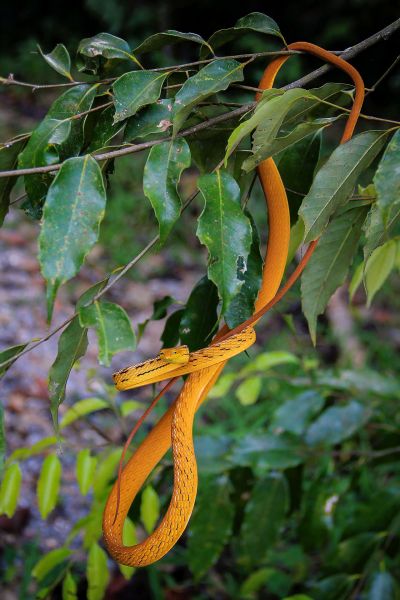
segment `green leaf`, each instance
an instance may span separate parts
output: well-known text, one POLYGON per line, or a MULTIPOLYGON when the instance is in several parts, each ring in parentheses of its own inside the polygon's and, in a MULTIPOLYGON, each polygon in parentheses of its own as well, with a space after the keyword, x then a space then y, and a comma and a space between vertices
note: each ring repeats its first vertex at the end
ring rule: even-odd
POLYGON ((89 600, 103 600, 105 593, 110 577, 108 569, 106 552, 96 543, 94 543, 89 550, 86 574, 88 583, 87 598, 89 600))
POLYGON ((88 492, 92 484, 97 464, 97 458, 93 456, 92 457, 89 449, 84 449, 79 452, 77 456, 76 469, 76 474, 79 487, 82 495, 86 495, 88 492))
POLYGON ((319 393, 310 390, 297 395, 296 397, 285 402, 275 411, 273 419, 273 428, 275 429, 287 431, 300 436, 305 432, 307 426, 313 417, 319 413, 324 404, 324 399, 319 393))
MULTIPOLYGON (((92 85, 81 84, 73 87, 60 96, 52 105, 45 118, 33 132, 26 146, 19 157, 18 168, 28 168, 54 164, 71 156, 78 155, 84 144, 84 128, 87 116, 77 119, 72 119, 76 114, 84 112, 90 109, 97 92, 98 84, 92 85)), ((41 207, 51 182, 53 178, 51 174, 35 174, 24 177, 25 188, 31 202, 27 207, 29 214, 39 219, 41 207)))
POLYGON ((195 105, 204 100, 209 96, 223 90, 227 89, 231 83, 243 80, 243 65, 232 59, 217 59, 204 67, 197 73, 191 77, 186 81, 175 95, 173 111, 173 128, 174 136, 178 132, 195 105))
POLYGON ((79 323, 79 319, 75 317, 64 330, 60 336, 58 343, 58 351, 57 356, 49 372, 49 390, 51 410, 54 425, 57 430, 58 426, 58 408, 65 398, 65 392, 68 379, 71 371, 74 365, 79 359, 85 355, 88 345, 87 334, 87 330, 81 327, 79 323))
POLYGON ((13 463, 6 469, 1 483, 0 492, 0 514, 5 514, 10 518, 12 517, 16 509, 18 501, 22 478, 22 474, 18 463, 13 463))
POLYGON ((215 564, 228 540, 232 530, 234 513, 234 504, 231 499, 232 487, 226 475, 222 475, 217 478, 212 477, 202 482, 196 504, 196 508, 190 523, 187 557, 189 568, 197 581, 215 564))
POLYGON ((304 461, 301 447, 296 439, 288 434, 273 435, 268 433, 258 434, 251 433, 245 436, 236 441, 229 456, 230 463, 235 466, 250 467, 258 474, 262 474, 271 469, 284 469, 297 466, 304 461))
POLYGON ((8 465, 9 464, 14 461, 19 460, 24 460, 38 454, 42 453, 44 449, 47 449, 48 447, 56 444, 58 440, 56 436, 50 436, 41 439, 37 442, 29 447, 23 448, 18 448, 12 452, 7 461, 8 465))
POLYGON ((295 224, 291 227, 290 234, 290 239, 286 267, 291 263, 304 239, 304 224, 302 220, 298 219, 295 224))
POLYGON ((390 573, 383 571, 374 573, 371 578, 371 583, 365 600, 397 600, 399 591, 397 586, 396 581, 390 573))
POLYGON ((62 600, 78 600, 77 589, 77 585, 74 579, 69 571, 68 571, 63 581, 62 588, 62 600))
POLYGON ((400 205, 400 180, 399 173, 400 153, 400 130, 397 130, 390 141, 380 162, 374 177, 374 182, 377 195, 377 205, 381 213, 384 225, 386 226, 391 213, 400 205))
POLYGON ((339 206, 347 202, 360 175, 369 165, 383 147, 387 133, 380 131, 369 131, 357 135, 349 141, 337 147, 316 175, 310 190, 304 199, 299 212, 305 224, 305 242, 309 242, 319 237, 326 226, 331 216, 339 206))
POLYGON ((119 447, 106 455, 99 463, 93 483, 94 494, 96 499, 101 499, 104 495, 104 493, 107 489, 110 481, 115 475, 116 468, 119 463, 122 451, 119 447))
POLYGON ((239 401, 243 406, 249 406, 254 404, 257 402, 262 386, 262 378, 259 376, 253 376, 245 379, 238 387, 235 394, 239 401))
MULTIPOLYGON (((136 529, 134 523, 127 517, 124 522, 122 539, 125 546, 131 546, 137 544, 137 540, 136 529)), ((126 565, 118 564, 119 568, 122 574, 126 580, 130 580, 132 576, 136 569, 132 567, 126 565)))
POLYGON ((368 209, 364 207, 358 207, 346 212, 332 220, 322 235, 315 250, 306 267, 302 276, 301 285, 302 309, 307 319, 311 337, 314 344, 316 343, 316 336, 317 318, 324 310, 330 298, 337 288, 344 282, 357 249, 363 226, 368 209))
POLYGON ((350 437, 360 429, 371 418, 371 412, 368 407, 355 400, 351 400, 347 405, 334 406, 327 409, 309 426, 305 438, 308 445, 315 446, 320 444, 327 445, 335 445, 350 437))
POLYGON ((96 242, 99 234, 99 226, 105 212, 106 196, 101 170, 97 162, 89 155, 81 157, 71 158, 64 162, 49 190, 44 210, 42 227, 39 239, 39 258, 42 273, 47 282, 47 298, 49 321, 52 313, 55 296, 60 285, 77 274, 87 254, 96 242))
POLYGON ((143 491, 141 499, 140 512, 140 516, 141 520, 144 525, 146 530, 149 534, 152 532, 160 514, 160 502, 157 493, 151 485, 147 485, 143 491))
POLYGON ((395 265, 395 261, 397 252, 397 245, 395 240, 390 240, 383 245, 376 248, 368 259, 365 266, 364 277, 365 286, 367 294, 367 305, 369 307, 375 295, 383 285, 395 265))
POLYGON ((389 214, 387 219, 386 226, 384 225, 381 212, 379 208, 376 204, 372 207, 367 219, 365 226, 366 243, 364 247, 364 259, 366 260, 376 248, 384 244, 391 235, 400 233, 400 204, 395 203, 388 208, 389 214))
POLYGON ((141 323, 138 324, 138 340, 140 340, 143 335, 146 328, 149 322, 153 320, 159 320, 164 318, 167 314, 167 310, 170 305, 176 303, 175 299, 170 296, 164 296, 163 298, 154 302, 153 307, 153 312, 151 316, 141 323))
POLYGON ((125 417, 131 413, 139 409, 143 409, 143 405, 139 402, 134 400, 129 400, 122 403, 121 403, 120 407, 121 417, 125 417))
POLYGON ((241 288, 247 268, 247 260, 252 241, 251 225, 240 206, 240 192, 238 184, 227 172, 218 171, 212 174, 199 177, 198 186, 205 202, 205 206, 198 220, 197 236, 207 248, 210 256, 208 270, 209 279, 216 284, 222 303, 222 313, 224 314, 233 298, 241 288))
POLYGON ((257 481, 251 493, 250 499, 246 505, 240 536, 240 563, 248 565, 253 565, 262 562, 270 548, 274 545, 283 522, 285 514, 288 508, 289 499, 288 486, 284 475, 277 473, 272 473, 257 481))
POLYGON ((288 364, 299 364, 299 359, 294 354, 286 351, 272 351, 270 352, 265 352, 257 355, 251 362, 241 369, 239 375, 243 377, 244 376, 252 373, 259 372, 263 375, 267 369, 268 370, 278 366, 288 364))
POLYGON ((114 123, 121 121, 133 115, 142 107, 153 103, 157 101, 161 93, 162 86, 168 74, 167 72, 160 73, 147 71, 127 72, 116 80, 118 81, 113 84, 114 100, 116 111, 114 117, 114 123))
POLYGON ((203 38, 199 35, 194 33, 184 33, 174 30, 169 30, 151 35, 147 39, 134 49, 135 54, 141 54, 152 51, 158 50, 164 47, 187 41, 196 43, 202 45, 207 44, 203 38))
POLYGON ((252 242, 247 262, 247 268, 242 286, 234 298, 233 298, 225 315, 225 321, 231 329, 244 322, 253 314, 257 297, 261 286, 263 261, 260 251, 260 242, 257 229, 254 221, 249 212, 244 211, 249 220, 252 228, 252 242))
POLYGON ((97 411, 109 408, 109 404, 105 400, 98 398, 88 398, 81 400, 77 402, 65 412, 60 423, 60 429, 64 428, 82 417, 90 414, 97 411))
POLYGON ((140 64, 132 52, 127 42, 120 38, 108 33, 101 33, 89 38, 82 39, 79 44, 77 52, 78 56, 77 64, 80 71, 96 74, 103 68, 107 61, 130 60, 139 66, 140 64))
POLYGON ((160 338, 163 344, 163 348, 170 348, 178 345, 179 341, 179 332, 180 322, 184 312, 184 309, 181 309, 174 312, 170 315, 166 321, 165 325, 164 330, 160 338))
MULTIPOLYGON (((26 143, 25 139, 20 140, 16 139, 17 140, 12 140, 7 144, 0 144, 0 171, 7 170, 13 170, 17 168, 18 156, 23 149, 26 143)), ((0 180, 0 226, 2 225, 9 208, 10 200, 10 194, 17 180, 17 177, 2 177, 0 180)))
POLYGON ((102 110, 97 120, 90 138, 90 143, 87 149, 87 153, 91 153, 107 146, 112 139, 123 129, 125 123, 114 123, 114 115, 115 111, 114 106, 110 106, 102 110))
POLYGON ((37 489, 38 506, 42 518, 45 520, 49 513, 53 510, 56 505, 58 498, 60 483, 62 468, 58 456, 54 454, 50 454, 45 459, 43 463, 38 482, 37 489))
POLYGON ((94 327, 97 335, 99 348, 99 363, 109 366, 113 355, 124 350, 134 350, 136 346, 136 339, 130 323, 129 318, 123 308, 116 304, 108 302, 96 301, 92 304, 81 308, 79 312, 80 323, 84 327, 94 327))
POLYGON ((71 81, 73 81, 70 70, 71 70, 71 63, 70 56, 67 49, 64 45, 59 43, 55 47, 50 53, 44 54, 39 45, 38 47, 39 51, 43 58, 47 63, 51 67, 56 71, 63 76, 67 78, 71 81))
POLYGON ((43 579, 52 569, 61 563, 65 561, 73 552, 67 548, 59 548, 49 552, 42 557, 36 564, 32 571, 32 575, 39 581, 43 579))
POLYGON ((144 170, 143 183, 143 191, 151 203, 159 224, 160 245, 164 243, 181 213, 182 203, 178 191, 178 185, 183 171, 191 165, 191 159, 189 147, 184 138, 178 138, 152 147, 148 156, 144 170))
POLYGON ((349 285, 349 297, 350 301, 352 301, 357 290, 361 284, 363 280, 364 266, 364 262, 361 262, 357 267, 355 270, 352 278, 349 285))
MULTIPOLYGON (((4 362, 8 361, 17 355, 26 348, 27 344, 20 344, 8 348, 0 352, 0 364, 4 362)), ((0 378, 5 374, 15 361, 17 359, 14 359, 6 365, 0 367, 0 378)))
POLYGON ((167 132, 172 125, 172 114, 173 104, 171 99, 161 99, 145 107, 132 117, 128 119, 126 125, 124 133, 124 141, 131 142, 135 140, 148 137, 150 135, 159 134, 159 137, 167 135, 167 132))
POLYGON ((218 304, 218 294, 216 286, 207 277, 203 277, 195 286, 190 295, 187 303, 181 315, 179 325, 179 335, 182 344, 187 345, 192 352, 208 345, 215 330, 218 320, 217 310, 218 304))
POLYGON ((350 592, 354 586, 354 577, 342 574, 336 574, 320 580, 312 586, 310 592, 313 598, 318 598, 318 600, 342 600, 349 597, 350 592))
MULTIPOLYGON (((227 43, 241 37, 247 33, 256 32, 276 36, 285 42, 278 25, 273 19, 262 13, 258 12, 253 12, 239 19, 236 23, 234 27, 223 29, 216 32, 208 39, 208 46, 212 47, 214 51, 218 48, 227 43)), ((209 52, 208 48, 204 48, 201 53, 201 58, 205 58, 209 52)))
POLYGON ((3 476, 3 471, 5 459, 6 447, 6 436, 4 424, 4 410, 3 405, 0 401, 0 476, 3 476))
POLYGON ((255 597, 255 593, 260 591, 270 579, 274 572, 272 568, 268 567, 264 567, 255 571, 250 575, 247 578, 243 583, 240 588, 240 592, 241 598, 247 598, 251 599, 255 597))

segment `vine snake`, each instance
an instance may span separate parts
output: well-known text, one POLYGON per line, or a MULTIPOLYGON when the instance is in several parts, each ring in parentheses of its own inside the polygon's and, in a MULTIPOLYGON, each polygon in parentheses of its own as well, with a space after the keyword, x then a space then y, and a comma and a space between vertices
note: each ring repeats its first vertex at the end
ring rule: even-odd
MULTIPOLYGON (((103 516, 103 533, 106 546, 116 562, 131 566, 146 566, 162 558, 176 543, 186 528, 194 506, 197 490, 197 468, 192 436, 194 415, 218 378, 228 359, 248 348, 256 341, 254 326, 263 314, 279 301, 300 276, 319 240, 314 240, 283 287, 279 289, 284 274, 288 252, 290 233, 290 220, 288 202, 284 186, 278 170, 272 158, 267 158, 258 167, 258 173, 265 196, 269 223, 268 240, 262 276, 262 283, 255 305, 255 312, 248 320, 231 330, 224 326, 217 334, 209 346, 190 354, 186 346, 162 350, 157 357, 118 372, 114 376, 115 385, 121 390, 133 388, 188 374, 181 391, 171 406, 139 446, 121 472, 108 497, 103 516), (124 522, 132 502, 151 472, 172 445, 174 480, 172 496, 166 513, 154 531, 144 541, 132 546, 125 546, 122 539, 124 522)), ((347 73, 356 85, 354 101, 340 143, 348 141, 352 136, 364 98, 364 83, 357 70, 341 58, 313 44, 306 42, 298 42, 286 46, 290 50, 305 51, 333 64, 347 73)), ((274 60, 267 66, 259 86, 263 90, 271 88, 277 73, 288 57, 283 56, 274 60)), ((262 96, 258 92, 256 101, 262 96)))

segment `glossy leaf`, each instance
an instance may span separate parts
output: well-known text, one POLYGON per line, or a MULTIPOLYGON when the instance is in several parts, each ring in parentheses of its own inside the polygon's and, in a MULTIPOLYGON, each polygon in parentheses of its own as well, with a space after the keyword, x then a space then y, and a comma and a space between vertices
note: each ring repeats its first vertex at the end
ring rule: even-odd
POLYGON ((68 548, 58 548, 49 552, 42 557, 36 564, 32 571, 32 575, 39 581, 45 578, 48 573, 55 567, 66 560, 72 553, 68 548))
POLYGON ((96 242, 98 237, 100 223, 105 213, 106 195, 102 175, 99 165, 89 154, 83 157, 71 158, 64 162, 49 190, 44 210, 42 227, 39 239, 39 257, 42 273, 47 282, 47 299, 49 320, 51 317, 55 296, 60 285, 77 274, 88 252, 96 242))
POLYGON ((243 406, 250 406, 256 403, 262 388, 262 378, 259 376, 251 376, 242 381, 236 390, 235 394, 239 401, 243 406))
POLYGON ((189 147, 184 138, 179 138, 151 147, 144 170, 143 183, 143 191, 151 203, 159 224, 160 245, 164 243, 181 213, 182 203, 178 191, 178 185, 183 171, 191 165, 191 159, 189 147))
POLYGON ((170 348, 178 345, 179 341, 179 334, 180 322, 184 312, 183 308, 172 313, 165 322, 165 326, 162 334, 160 338, 163 344, 163 348, 170 348))
POLYGON ((82 39, 79 44, 77 52, 78 56, 78 67, 80 71, 97 74, 106 61, 114 60, 130 60, 140 66, 140 64, 136 58, 132 53, 128 43, 124 40, 118 37, 108 33, 101 33, 89 38, 82 39))
MULTIPOLYGON (((19 140, 12 140, 9 144, 0 144, 0 171, 7 170, 13 170, 17 168, 18 156, 23 149, 26 143, 25 139, 19 140)), ((10 200, 10 194, 17 180, 17 177, 2 177, 0 180, 0 226, 2 225, 9 208, 10 200)))
POLYGON ((395 240, 390 240, 383 245, 376 248, 366 262, 364 273, 364 279, 367 296, 367 304, 369 307, 375 295, 383 285, 395 265, 397 250, 397 245, 395 240))
POLYGON ((62 600, 78 600, 77 590, 78 591, 77 585, 74 579, 69 571, 68 571, 63 581, 62 588, 62 600))
POLYGON ((157 134, 161 137, 162 135, 166 136, 169 129, 172 125, 172 113, 173 103, 171 99, 161 99, 145 107, 127 121, 124 133, 124 140, 129 142, 157 134))
POLYGON ((151 485, 147 485, 143 491, 141 499, 140 512, 140 516, 141 520, 144 525, 146 530, 149 534, 152 532, 160 514, 160 502, 157 493, 151 485))
POLYGON ((96 543, 94 543, 89 550, 86 573, 88 585, 87 594, 87 600, 103 600, 110 577, 107 562, 107 556, 103 549, 96 543))
POLYGON ((324 399, 319 393, 312 391, 306 391, 287 401, 280 405, 274 414, 273 423, 273 429, 284 430, 297 435, 302 435, 312 418, 320 412, 324 404, 324 399))
POLYGON ((256 226, 249 212, 244 211, 249 220, 252 228, 252 242, 247 262, 247 268, 242 286, 239 291, 232 300, 225 315, 225 321, 231 329, 244 322, 253 314, 257 297, 261 286, 263 262, 260 251, 260 242, 256 226))
POLYGON ((135 54, 141 54, 152 51, 158 50, 166 46, 169 46, 186 41, 196 43, 201 45, 206 44, 205 40, 200 35, 193 33, 184 33, 174 30, 167 30, 167 31, 151 35, 147 39, 134 49, 135 54))
POLYGON ((227 475, 222 475, 217 478, 210 478, 202 483, 194 514, 190 522, 188 546, 188 565, 196 580, 200 579, 213 565, 219 557, 232 531, 234 512, 234 505, 231 500, 232 488, 227 475))
POLYGON ((351 400, 347 405, 334 406, 327 409, 309 426, 306 435, 306 442, 311 446, 315 446, 319 444, 328 445, 333 445, 341 442, 351 436, 362 427, 369 420, 371 413, 368 407, 355 400, 351 400))
POLYGON ((87 330, 79 325, 79 320, 76 316, 68 325, 59 337, 57 356, 49 372, 49 390, 51 410, 54 426, 58 429, 58 408, 64 400, 67 382, 71 371, 77 361, 85 355, 88 345, 87 334, 87 330))
POLYGON ((330 298, 337 288, 344 282, 357 248, 368 209, 364 207, 352 209, 333 219, 322 235, 320 240, 304 271, 301 281, 301 292, 303 312, 307 319, 311 337, 314 344, 316 343, 316 336, 317 318, 324 310, 330 298))
POLYGON ((80 322, 83 327, 94 327, 97 335, 99 348, 99 363, 107 366, 110 364, 112 356, 117 353, 124 350, 134 350, 136 346, 136 338, 131 326, 129 318, 123 308, 116 304, 102 301, 96 301, 92 304, 81 308, 79 314, 80 322))
MULTIPOLYGON (((262 13, 258 12, 253 12, 241 18, 236 22, 235 26, 217 31, 208 40, 208 45, 212 47, 214 51, 218 48, 227 43, 241 37, 247 33, 254 32, 275 36, 284 41, 278 25, 273 19, 262 13)), ((204 48, 201 54, 202 58, 206 57, 210 51, 206 48, 204 48)))
POLYGON ((304 199, 299 212, 305 224, 305 241, 308 242, 317 238, 323 231, 332 215, 339 206, 347 202, 360 175, 369 165, 383 147, 387 134, 380 131, 370 131, 357 135, 349 141, 337 147, 316 175, 310 190, 304 199))
POLYGON ((109 106, 102 111, 95 125, 90 139, 90 143, 87 149, 87 153, 91 153, 107 146, 110 142, 124 127, 124 123, 114 123, 114 116, 115 110, 114 106, 109 106))
POLYGON ((40 46, 38 46, 40 53, 45 61, 56 71, 63 76, 67 78, 71 81, 73 81, 70 70, 71 70, 71 62, 69 53, 67 49, 64 45, 59 43, 55 47, 51 52, 46 54, 41 50, 40 46))
POLYGON ((146 71, 127 72, 116 80, 113 86, 115 108, 114 123, 122 121, 136 113, 142 107, 156 102, 160 97, 162 86, 168 73, 164 72, 161 73, 146 71))
POLYGON ((8 348, 0 352, 0 364, 10 360, 10 362, 4 366, 0 367, 0 379, 4 375, 11 366, 16 359, 12 360, 13 358, 25 349, 28 344, 20 344, 8 348))
POLYGON ((195 286, 190 295, 187 303, 181 315, 179 325, 179 335, 182 344, 187 344, 191 352, 207 346, 216 327, 218 320, 217 309, 219 300, 216 285, 204 276, 195 286))
POLYGON ((219 296, 222 301, 222 314, 226 311, 231 301, 241 288, 247 268, 247 261, 252 239, 250 222, 240 207, 240 190, 235 180, 227 173, 223 171, 200 177, 198 184, 199 189, 205 201, 205 207, 198 220, 197 236, 207 248, 210 256, 209 260, 208 277, 217 285, 219 296))
POLYGON ((243 564, 251 565, 260 563, 265 557, 268 550, 272 547, 276 540, 288 507, 288 487, 285 477, 279 473, 271 473, 256 482, 252 491, 250 499, 246 504, 244 518, 241 529, 240 542, 240 559, 243 564), (256 537, 253 532, 257 532, 256 537))
POLYGON ((64 428, 80 418, 88 415, 99 410, 103 410, 109 408, 109 404, 104 400, 100 398, 92 397, 94 398, 88 398, 78 401, 71 406, 64 414, 61 420, 60 425, 60 429, 64 428))
POLYGON ((92 484, 96 468, 97 462, 97 458, 93 456, 92 457, 89 449, 84 449, 79 452, 77 456, 76 469, 76 474, 79 487, 80 490, 83 495, 87 494, 92 484))
POLYGON ((42 518, 45 519, 48 515, 55 507, 57 503, 59 491, 62 468, 58 456, 54 454, 49 454, 44 460, 38 481, 37 490, 38 506, 42 518))
POLYGON ((374 182, 377 195, 377 205, 381 213, 384 225, 386 226, 391 213, 396 209, 396 205, 400 209, 400 174, 399 170, 400 158, 400 130, 397 130, 390 141, 380 162, 374 177, 374 182))
POLYGON ((138 324, 138 339, 140 340, 149 322, 155 320, 159 320, 165 318, 167 314, 167 310, 170 306, 176 302, 172 297, 167 295, 160 299, 155 301, 153 305, 153 312, 151 316, 143 322, 138 324))
POLYGON ((6 469, 1 483, 0 492, 0 514, 4 514, 10 518, 14 515, 17 505, 21 487, 22 475, 20 467, 18 463, 13 463, 6 469))
POLYGON ((197 73, 191 77, 186 81, 175 95, 173 111, 173 130, 175 135, 180 130, 184 122, 194 107, 211 95, 228 88, 231 83, 243 80, 243 65, 232 59, 217 59, 204 67, 197 73))
MULTIPOLYGON (((137 541, 136 529, 134 524, 128 516, 124 521, 122 539, 123 537, 123 544, 126 546, 131 546, 137 544, 138 540, 137 541)), ((125 565, 119 564, 119 568, 122 574, 126 580, 130 580, 132 576, 136 569, 132 567, 125 565)))

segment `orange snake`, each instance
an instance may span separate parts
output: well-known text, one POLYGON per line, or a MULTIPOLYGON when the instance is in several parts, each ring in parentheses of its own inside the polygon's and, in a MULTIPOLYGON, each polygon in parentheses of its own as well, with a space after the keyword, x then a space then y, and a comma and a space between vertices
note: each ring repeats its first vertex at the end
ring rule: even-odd
MULTIPOLYGON (((254 325, 265 312, 278 302, 299 277, 314 250, 318 240, 314 240, 284 286, 278 291, 285 270, 290 236, 290 218, 285 188, 273 159, 269 158, 259 165, 258 172, 266 199, 269 222, 268 242, 263 270, 262 283, 255 307, 255 312, 251 318, 231 331, 225 325, 218 333, 208 347, 189 353, 185 347, 161 351, 158 357, 116 373, 114 379, 118 390, 129 389, 190 373, 177 398, 140 445, 121 472, 119 480, 114 485, 107 500, 103 520, 103 532, 106 545, 113 558, 120 563, 132 566, 145 566, 159 560, 174 546, 186 528, 194 506, 197 489, 197 468, 192 436, 193 421, 195 413, 218 378, 228 359, 251 346, 255 340, 254 325), (134 498, 153 469, 172 445, 174 466, 174 485, 170 503, 165 515, 152 534, 143 541, 133 546, 124 546, 122 539, 124 522, 134 498)), ((357 70, 344 60, 317 46, 306 42, 289 44, 288 49, 308 52, 340 68, 352 78, 356 89, 354 102, 341 140, 342 144, 351 138, 360 112, 364 97, 364 84, 357 70)), ((260 83, 260 89, 271 89, 277 72, 288 57, 282 56, 272 61, 266 69, 260 83)))

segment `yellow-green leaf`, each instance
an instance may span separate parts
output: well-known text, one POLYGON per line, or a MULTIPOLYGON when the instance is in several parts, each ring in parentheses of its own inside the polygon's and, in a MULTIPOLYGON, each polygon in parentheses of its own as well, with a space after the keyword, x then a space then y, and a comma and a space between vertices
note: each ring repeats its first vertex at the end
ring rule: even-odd
POLYGON ((39 581, 43 579, 54 567, 63 562, 72 554, 72 551, 66 548, 58 548, 47 553, 37 562, 32 571, 32 575, 39 581))
POLYGON ((101 600, 104 598, 106 589, 110 578, 107 562, 107 556, 103 549, 96 543, 94 543, 89 550, 86 574, 88 583, 87 598, 89 600, 101 600))
POLYGON ((100 398, 93 397, 84 399, 77 402, 68 409, 65 413, 60 423, 60 429, 64 428, 83 416, 85 416, 97 411, 109 408, 109 404, 104 400, 100 398))
POLYGON ((395 240, 389 240, 387 243, 375 249, 367 261, 365 266, 364 277, 365 286, 367 294, 367 304, 369 307, 375 295, 383 285, 389 275, 395 264, 395 260, 397 251, 397 245, 395 240))
POLYGON ((69 571, 68 571, 63 581, 62 588, 62 600, 78 600, 77 591, 77 585, 74 579, 69 571))
POLYGON ((151 485, 148 485, 143 491, 141 501, 140 512, 141 520, 144 525, 147 532, 151 533, 159 517, 160 511, 160 502, 157 493, 151 485))
POLYGON ((76 469, 76 474, 79 487, 80 490, 83 495, 87 494, 92 484, 96 468, 97 462, 97 458, 93 456, 92 457, 89 449, 84 449, 79 452, 77 456, 76 469))
POLYGON ((18 463, 13 463, 5 470, 0 489, 0 514, 5 514, 10 518, 14 515, 18 500, 22 478, 22 474, 18 463))
MULTIPOLYGON (((123 544, 126 546, 132 546, 136 544, 137 540, 136 529, 134 523, 127 517, 125 520, 123 528, 123 544)), ((125 565, 119 564, 119 568, 121 572, 125 579, 130 580, 136 568, 125 565)))
POLYGON ((252 405, 257 402, 261 389, 262 383, 262 378, 258 376, 253 376, 245 379, 238 387, 236 391, 236 396, 241 404, 244 406, 252 405))
POLYGON ((56 505, 58 498, 60 483, 62 469, 61 464, 57 455, 51 454, 46 457, 43 463, 38 482, 37 489, 38 507, 42 517, 44 520, 56 505))

